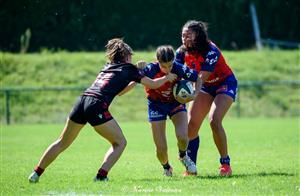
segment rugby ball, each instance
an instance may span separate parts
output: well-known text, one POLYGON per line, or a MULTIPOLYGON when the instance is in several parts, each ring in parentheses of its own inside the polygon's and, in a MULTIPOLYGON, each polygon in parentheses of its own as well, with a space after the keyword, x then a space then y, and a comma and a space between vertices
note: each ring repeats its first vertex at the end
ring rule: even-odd
POLYGON ((174 85, 173 89, 173 93, 174 97, 178 102, 182 103, 186 103, 192 100, 192 96, 193 97, 195 93, 192 82, 185 80, 180 80, 174 85))

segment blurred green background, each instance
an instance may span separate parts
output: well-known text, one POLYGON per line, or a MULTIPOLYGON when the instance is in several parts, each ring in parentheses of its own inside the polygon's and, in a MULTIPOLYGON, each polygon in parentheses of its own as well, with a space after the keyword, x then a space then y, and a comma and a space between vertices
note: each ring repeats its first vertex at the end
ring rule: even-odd
POLYGON ((49 1, 35 0, 0 0, 0 8, 0 50, 18 52, 20 48, 20 38, 29 28, 31 32, 29 51, 39 51, 46 48, 52 50, 85 51, 94 51, 103 50, 107 40, 116 37, 123 37, 135 50, 143 50, 152 49, 162 44, 170 44, 177 47, 181 44, 181 28, 187 20, 195 19, 209 22, 209 37, 223 49, 242 49, 254 47, 254 39, 249 6, 251 2, 255 5, 261 31, 261 36, 266 39, 268 38, 289 41, 300 41, 300 0, 270 0, 266 1, 256 0, 233 0, 229 1, 219 0, 206 1, 202 0, 100 0, 53 0, 49 1))

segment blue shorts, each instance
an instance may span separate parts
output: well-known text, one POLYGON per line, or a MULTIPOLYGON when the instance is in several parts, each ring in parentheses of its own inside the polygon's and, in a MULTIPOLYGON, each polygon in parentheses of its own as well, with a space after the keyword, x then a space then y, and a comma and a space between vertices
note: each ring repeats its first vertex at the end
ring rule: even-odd
POLYGON ((185 104, 181 104, 175 101, 176 102, 167 103, 169 102, 165 103, 164 102, 149 100, 148 98, 148 118, 149 122, 156 121, 167 120, 167 114, 170 118, 175 114, 182 111, 187 112, 185 104))
POLYGON ((203 85, 201 89, 201 91, 209 94, 214 97, 219 94, 225 94, 233 98, 234 102, 236 99, 238 88, 238 84, 236 79, 234 75, 230 75, 230 76, 226 78, 223 82, 217 85, 213 86, 207 86, 203 85))

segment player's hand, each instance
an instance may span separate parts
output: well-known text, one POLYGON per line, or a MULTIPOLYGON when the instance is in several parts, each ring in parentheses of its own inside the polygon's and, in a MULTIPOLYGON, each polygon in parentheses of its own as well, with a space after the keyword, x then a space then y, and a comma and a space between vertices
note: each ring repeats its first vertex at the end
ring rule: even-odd
POLYGON ((176 80, 177 79, 177 75, 172 73, 169 73, 166 75, 167 81, 172 82, 176 80))
POLYGON ((147 65, 147 62, 146 62, 142 60, 141 60, 136 63, 136 67, 140 70, 144 69, 147 65))

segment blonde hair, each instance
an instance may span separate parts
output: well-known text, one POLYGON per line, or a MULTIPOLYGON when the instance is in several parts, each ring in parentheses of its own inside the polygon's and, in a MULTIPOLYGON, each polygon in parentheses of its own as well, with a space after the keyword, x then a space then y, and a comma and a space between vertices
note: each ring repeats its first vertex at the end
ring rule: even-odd
POLYGON ((113 62, 119 62, 117 63, 125 62, 125 61, 128 56, 133 54, 133 52, 130 46, 123 41, 123 39, 119 38, 115 38, 110 40, 109 40, 106 46, 106 55, 112 63, 113 62))

